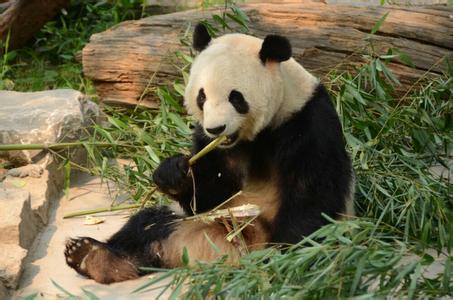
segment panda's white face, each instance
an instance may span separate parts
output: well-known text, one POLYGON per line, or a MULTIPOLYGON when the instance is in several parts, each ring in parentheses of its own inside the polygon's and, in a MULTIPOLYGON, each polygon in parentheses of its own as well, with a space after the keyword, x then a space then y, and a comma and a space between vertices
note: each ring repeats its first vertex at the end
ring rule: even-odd
POLYGON ((185 93, 185 104, 189 114, 193 115, 202 126, 207 136, 214 138, 220 135, 226 135, 229 139, 220 146, 225 148, 232 147, 240 140, 253 140, 258 133, 269 124, 279 108, 283 99, 283 87, 280 69, 280 63, 274 62, 263 64, 259 57, 259 52, 263 43, 261 39, 241 34, 228 34, 211 41, 208 47, 199 54, 193 63, 185 93))

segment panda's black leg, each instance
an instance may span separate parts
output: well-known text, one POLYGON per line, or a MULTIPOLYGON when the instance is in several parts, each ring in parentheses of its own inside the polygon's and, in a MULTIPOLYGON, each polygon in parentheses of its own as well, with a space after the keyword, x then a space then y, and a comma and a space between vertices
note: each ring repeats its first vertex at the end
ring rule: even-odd
POLYGON ((67 264, 74 269, 80 274, 93 279, 98 282, 103 283, 109 283, 126 280, 138 277, 140 274, 139 267, 146 266, 160 266, 160 256, 153 251, 157 243, 153 243, 165 239, 173 230, 175 222, 178 217, 167 207, 161 207, 157 208, 151 208, 143 210, 131 217, 127 223, 105 243, 86 237, 71 239, 66 243, 65 255, 67 264))

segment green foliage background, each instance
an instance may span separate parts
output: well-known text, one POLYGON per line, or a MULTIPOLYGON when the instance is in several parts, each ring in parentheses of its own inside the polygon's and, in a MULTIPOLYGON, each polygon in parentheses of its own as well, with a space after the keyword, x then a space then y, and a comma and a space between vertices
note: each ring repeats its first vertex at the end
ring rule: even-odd
MULTIPOLYGON (((357 177, 355 201, 358 218, 347 221, 333 221, 285 252, 272 248, 244 256, 240 269, 229 266, 222 260, 210 264, 199 263, 168 271, 136 291, 140 293, 156 286, 161 279, 170 277, 174 297, 191 298, 205 298, 209 296, 221 298, 273 299, 290 298, 388 298, 434 298, 451 295, 453 291, 451 254, 453 226, 453 211, 451 173, 453 132, 452 67, 445 59, 445 73, 434 79, 421 78, 402 96, 393 90, 399 83, 386 64, 396 58, 411 66, 410 57, 393 48, 387 53, 374 53, 371 43, 366 62, 350 74, 333 69, 324 80, 342 121, 345 137, 357 177), (444 257, 440 274, 428 276, 425 270, 435 264, 437 253, 444 257), (442 165, 448 170, 445 177, 434 176, 430 169, 434 165, 442 165), (191 286, 183 289, 183 282, 191 286)), ((167 202, 166 198, 154 191, 150 175, 161 160, 175 153, 186 152, 190 145, 190 119, 185 115, 181 105, 184 81, 155 90, 161 104, 158 110, 104 108, 108 118, 105 124, 92 126, 92 133, 84 143, 90 158, 89 166, 71 165, 91 173, 104 176, 130 191, 133 199, 151 205, 167 202), (133 165, 117 166, 108 163, 113 158, 125 158, 133 161, 133 165), (93 146, 97 142, 107 142, 117 146, 105 149, 93 146)), ((70 9, 43 28, 34 42, 24 49, 9 51, 0 59, 0 88, 24 91, 69 87, 96 96, 91 82, 83 77, 80 64, 75 58, 90 36, 124 20, 148 15, 140 1, 72 1, 70 9)), ((246 15, 230 1, 225 1, 223 12, 204 22, 213 36, 234 30, 247 32, 249 21, 246 15)), ((182 79, 187 78, 191 57, 180 54, 182 79)), ((368 38, 372 43, 373 35, 386 20, 384 15, 371 31, 368 38)), ((7 50, 7 42, 2 45, 7 50)))

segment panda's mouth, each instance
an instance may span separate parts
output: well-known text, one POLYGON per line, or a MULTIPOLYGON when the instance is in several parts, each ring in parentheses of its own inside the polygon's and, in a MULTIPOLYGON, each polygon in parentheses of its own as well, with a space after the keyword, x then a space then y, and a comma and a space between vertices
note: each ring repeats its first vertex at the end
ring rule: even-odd
POLYGON ((236 132, 230 135, 227 135, 225 141, 218 146, 227 148, 228 147, 232 147, 237 141, 239 137, 239 131, 236 131, 236 132))

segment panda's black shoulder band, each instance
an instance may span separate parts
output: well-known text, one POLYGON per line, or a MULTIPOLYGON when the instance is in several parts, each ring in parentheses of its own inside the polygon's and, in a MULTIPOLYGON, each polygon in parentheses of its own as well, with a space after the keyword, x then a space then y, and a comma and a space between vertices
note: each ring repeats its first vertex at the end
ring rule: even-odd
POLYGON ((291 57, 292 53, 292 49, 289 40, 285 37, 277 35, 267 35, 264 39, 259 55, 261 61, 264 65, 268 61, 282 62, 287 60, 291 57))
POLYGON ((193 48, 198 51, 201 51, 205 49, 211 40, 211 37, 206 27, 203 23, 198 23, 195 28, 193 35, 193 48))

